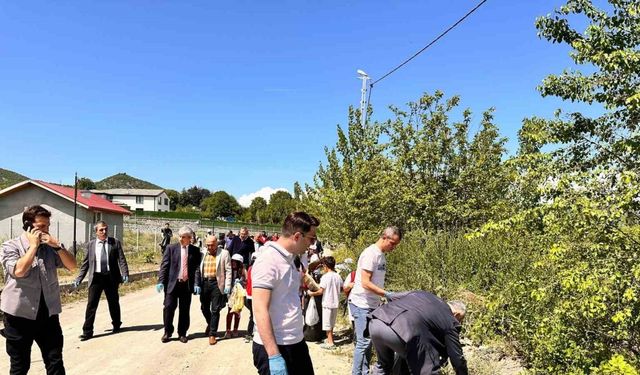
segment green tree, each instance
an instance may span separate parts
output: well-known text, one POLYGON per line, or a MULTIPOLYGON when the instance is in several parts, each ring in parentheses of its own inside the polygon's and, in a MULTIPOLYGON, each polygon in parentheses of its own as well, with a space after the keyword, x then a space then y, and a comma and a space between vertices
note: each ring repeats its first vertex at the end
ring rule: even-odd
POLYGON ((247 211, 250 213, 250 221, 255 222, 261 224, 266 223, 268 218, 267 217, 268 214, 266 210, 268 205, 265 199, 261 197, 255 197, 252 201, 247 211))
POLYGON ((204 216, 209 217, 214 219, 218 217, 234 217, 239 215, 243 210, 235 198, 224 191, 217 191, 210 196, 202 200, 200 207, 203 212, 204 216))
POLYGON ((188 189, 183 189, 180 194, 179 204, 184 207, 200 207, 203 200, 211 196, 211 193, 208 189, 200 187, 194 185, 188 189))
POLYGON ((640 265, 638 218, 640 183, 637 157, 639 149, 638 134, 640 90, 640 4, 636 1, 610 0, 605 9, 599 9, 589 0, 569 0, 552 15, 539 18, 536 23, 540 36, 551 42, 568 44, 571 49, 570 56, 577 65, 586 65, 588 73, 576 70, 548 76, 539 88, 542 95, 590 104, 601 104, 604 113, 591 118, 577 111, 564 116, 560 110, 553 119, 525 119, 520 135, 520 150, 513 163, 518 171, 525 172, 516 183, 524 198, 520 203, 525 209, 507 220, 489 223, 483 231, 499 231, 516 236, 534 233, 539 252, 530 269, 496 290, 488 306, 487 321, 494 330, 517 340, 519 350, 536 373, 612 373, 637 374, 640 354, 640 265), (583 32, 570 25, 581 17, 588 22, 583 32))
POLYGON ((291 194, 286 191, 277 191, 271 195, 268 204, 266 208, 266 216, 269 222, 275 224, 281 224, 287 215, 295 210, 295 202, 292 197, 291 194))
POLYGON ((323 222, 322 229, 336 240, 354 240, 365 232, 378 231, 383 225, 394 224, 410 229, 438 230, 476 227, 495 217, 506 217, 511 210, 508 193, 513 179, 513 168, 504 162, 506 140, 500 136, 493 120, 491 108, 483 114, 479 130, 469 142, 469 126, 472 120, 471 110, 464 110, 460 121, 450 119, 460 102, 457 96, 445 99, 443 92, 437 91, 433 94, 424 94, 418 101, 409 103, 406 108, 391 107, 394 118, 381 123, 361 124, 357 110, 350 109, 347 133, 338 126, 338 142, 334 148, 326 150, 327 162, 320 167, 315 179, 315 187, 306 194, 304 205, 310 212, 317 212, 323 222))
POLYGON ((171 189, 165 189, 165 193, 166 193, 170 201, 170 209, 171 211, 175 211, 177 206, 180 201, 180 194, 178 191, 171 189))
POLYGON ((79 190, 89 190, 96 189, 96 185, 95 182, 88 178, 84 177, 80 178, 79 178, 77 182, 77 186, 79 190))

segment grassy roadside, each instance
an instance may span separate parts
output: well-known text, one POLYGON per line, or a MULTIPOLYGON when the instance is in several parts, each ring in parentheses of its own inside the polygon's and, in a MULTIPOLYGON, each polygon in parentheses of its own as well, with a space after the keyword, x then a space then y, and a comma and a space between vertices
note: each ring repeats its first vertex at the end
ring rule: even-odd
MULTIPOLYGON (((125 284, 121 284, 119 288, 119 295, 122 296, 128 293, 134 292, 148 287, 156 284, 157 280, 156 278, 147 278, 125 284)), ((63 305, 88 299, 88 290, 85 286, 78 289, 78 290, 61 294, 61 299, 63 305)), ((106 300, 105 294, 102 294, 102 300, 106 300)))

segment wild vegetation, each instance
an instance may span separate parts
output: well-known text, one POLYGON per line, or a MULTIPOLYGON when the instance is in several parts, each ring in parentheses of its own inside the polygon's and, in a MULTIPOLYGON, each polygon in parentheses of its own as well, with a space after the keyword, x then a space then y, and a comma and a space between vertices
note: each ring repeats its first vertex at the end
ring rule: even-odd
POLYGON ((302 199, 304 206, 322 219, 321 235, 342 244, 337 257, 357 256, 385 224, 397 224, 408 230, 406 238, 390 257, 389 288, 431 290, 446 298, 462 298, 470 302, 470 317, 464 332, 476 342, 499 340, 511 344, 533 374, 638 374, 640 363, 640 228, 638 224, 640 197, 639 165, 640 137, 640 2, 628 0, 610 0, 600 9, 589 0, 569 0, 562 7, 535 22, 540 38, 571 47, 570 58, 585 70, 568 70, 545 78, 538 89, 541 94, 584 104, 589 113, 557 111, 553 118, 525 118, 519 133, 519 150, 512 156, 507 155, 490 109, 481 114, 477 132, 470 134, 474 118, 470 110, 464 110, 458 119, 453 115, 461 100, 455 96, 447 98, 440 92, 428 93, 402 108, 392 107, 393 119, 361 123, 359 111, 350 109, 347 129, 339 127, 337 145, 326 149, 327 161, 319 168, 313 186, 306 186, 302 199), (580 31, 572 25, 587 25, 580 31))

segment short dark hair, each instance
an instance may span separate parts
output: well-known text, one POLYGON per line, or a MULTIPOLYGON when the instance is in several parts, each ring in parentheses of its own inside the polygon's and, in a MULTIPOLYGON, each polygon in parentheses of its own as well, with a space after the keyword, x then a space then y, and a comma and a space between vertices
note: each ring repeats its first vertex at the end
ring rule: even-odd
POLYGON ((320 224, 319 220, 315 217, 306 213, 306 212, 299 211, 290 213, 285 219, 281 231, 283 236, 287 237, 292 235, 297 232, 308 233, 311 229, 311 227, 318 227, 320 224))
POLYGON ((41 216, 49 218, 51 217, 51 212, 39 205, 34 205, 25 209, 22 216, 23 226, 23 230, 28 230, 29 226, 32 226, 35 220, 36 216, 41 216))
POLYGON ((334 257, 332 256, 329 256, 322 258, 322 263, 327 266, 330 270, 334 271, 335 269, 336 262, 334 257))

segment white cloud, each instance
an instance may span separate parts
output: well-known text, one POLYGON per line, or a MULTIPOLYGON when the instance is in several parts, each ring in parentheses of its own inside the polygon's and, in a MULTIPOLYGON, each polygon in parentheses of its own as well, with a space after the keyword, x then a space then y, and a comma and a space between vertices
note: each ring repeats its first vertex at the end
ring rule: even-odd
POLYGON ((266 186, 268 187, 264 187, 253 193, 243 195, 238 198, 239 204, 244 207, 249 207, 253 199, 259 196, 263 198, 268 202, 269 202, 270 195, 278 191, 284 191, 288 192, 288 190, 284 188, 273 188, 266 186))

